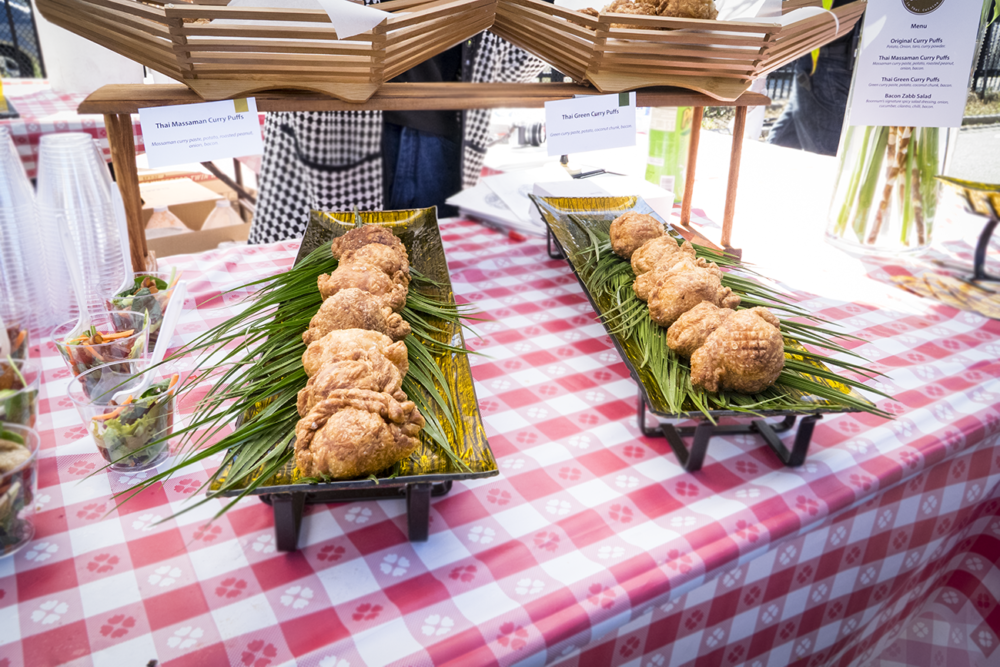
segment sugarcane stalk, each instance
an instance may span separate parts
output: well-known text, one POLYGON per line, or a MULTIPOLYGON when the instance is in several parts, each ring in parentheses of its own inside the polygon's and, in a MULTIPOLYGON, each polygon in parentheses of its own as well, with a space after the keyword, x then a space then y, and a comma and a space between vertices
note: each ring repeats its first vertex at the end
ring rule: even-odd
POLYGON ((919 191, 913 188, 912 168, 916 161, 916 156, 920 149, 920 142, 911 140, 911 145, 906 164, 903 170, 903 187, 899 190, 902 221, 900 235, 900 241, 904 246, 909 244, 910 231, 914 216, 914 199, 919 197, 919 191))
MULTIPOLYGON (((880 231, 891 200, 891 196, 900 172, 900 163, 897 157, 896 145, 901 136, 901 130, 906 129, 889 126, 886 148, 886 179, 881 200, 877 209, 874 221, 870 228, 866 241, 869 244, 874 244, 880 231)), ((899 154, 902 155, 902 146, 899 154)))
POLYGON ((879 175, 885 155, 888 138, 887 128, 879 126, 874 128, 875 139, 873 152, 857 198, 857 207, 855 211, 852 226, 857 236, 859 242, 864 242, 865 238, 864 234, 870 209, 874 198, 879 175))

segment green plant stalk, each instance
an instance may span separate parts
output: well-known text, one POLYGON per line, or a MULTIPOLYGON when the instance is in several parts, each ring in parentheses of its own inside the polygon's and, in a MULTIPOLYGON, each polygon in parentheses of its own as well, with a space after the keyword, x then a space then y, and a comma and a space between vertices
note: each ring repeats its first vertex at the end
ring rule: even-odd
POLYGON ((939 128, 934 127, 920 129, 921 146, 918 166, 920 174, 920 196, 923 207, 923 215, 925 222, 927 240, 931 238, 933 222, 937 204, 937 196, 939 185, 937 179, 939 164, 939 128))
MULTIPOLYGON (((856 200, 857 190, 860 184, 873 127, 865 127, 860 151, 856 157, 856 164, 852 171, 846 194, 843 200, 838 217, 835 233, 839 236, 843 235, 846 229, 850 214, 856 200)), ((844 142, 844 160, 846 162, 849 142, 844 142)), ((848 131, 853 133, 855 127, 851 126, 848 131)), ((833 192, 839 192, 836 188, 833 192)))
POLYGON ((912 168, 917 152, 922 146, 917 136, 913 135, 904 168, 903 180, 900 201, 900 214, 902 219, 900 240, 903 245, 909 245, 910 228, 913 223, 914 210, 913 205, 913 198, 915 194, 912 190, 912 168))
POLYGON ((871 206, 873 202, 886 153, 888 138, 888 131, 886 127, 879 126, 874 128, 875 137, 871 157, 867 160, 867 166, 857 198, 857 207, 854 213, 852 227, 859 241, 863 243, 869 221, 871 206))

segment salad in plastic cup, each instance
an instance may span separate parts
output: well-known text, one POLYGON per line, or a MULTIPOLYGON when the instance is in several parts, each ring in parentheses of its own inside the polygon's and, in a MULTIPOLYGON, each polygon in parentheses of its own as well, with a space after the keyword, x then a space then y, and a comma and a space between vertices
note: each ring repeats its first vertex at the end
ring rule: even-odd
POLYGON ((78 376, 90 369, 110 363, 119 363, 121 368, 132 367, 131 362, 146 362, 149 354, 149 334, 148 319, 146 315, 127 311, 110 311, 94 318, 89 329, 71 337, 69 335, 77 325, 76 320, 62 324, 54 330, 52 336, 57 348, 74 375, 78 376))
POLYGON ((21 360, 28 358, 29 338, 29 333, 27 327, 20 324, 15 324, 7 323, 6 330, 6 334, 10 343, 10 355, 12 359, 21 360))
POLYGON ((136 273, 133 286, 108 299, 106 304, 109 309, 134 312, 140 314, 149 313, 149 344, 151 348, 155 346, 160 327, 179 275, 175 270, 170 273, 156 273, 152 272, 136 273))
POLYGON ((0 422, 23 425, 33 429, 38 413, 38 397, 41 373, 34 364, 20 360, 0 360, 0 422))
POLYGON ((35 531, 30 519, 33 512, 34 498, 37 488, 36 465, 40 439, 36 431, 26 426, 0 423, 0 557, 12 554, 31 541, 35 531))
POLYGON ((113 471, 137 471, 153 468, 165 460, 169 453, 169 440, 173 432, 175 404, 174 389, 179 379, 177 374, 162 378, 155 376, 154 369, 134 374, 118 368, 122 364, 112 364, 90 369, 71 381, 68 393, 101 454, 113 471), (147 374, 152 379, 146 383, 147 374))

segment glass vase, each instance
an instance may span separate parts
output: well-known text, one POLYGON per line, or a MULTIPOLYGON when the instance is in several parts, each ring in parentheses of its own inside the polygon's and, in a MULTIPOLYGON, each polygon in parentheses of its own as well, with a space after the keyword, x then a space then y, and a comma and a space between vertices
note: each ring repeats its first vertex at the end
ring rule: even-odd
POLYGON ((845 131, 839 152, 839 165, 826 234, 831 242, 848 250, 881 254, 918 253, 926 249, 931 243, 940 190, 939 182, 934 178, 943 172, 949 132, 947 128, 924 128, 873 126, 848 126, 845 131))

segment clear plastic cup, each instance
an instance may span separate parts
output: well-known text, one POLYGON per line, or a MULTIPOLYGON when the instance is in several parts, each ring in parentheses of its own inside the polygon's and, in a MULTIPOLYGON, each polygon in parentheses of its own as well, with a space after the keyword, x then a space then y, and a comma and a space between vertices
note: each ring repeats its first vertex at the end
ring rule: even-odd
POLYGON ((131 334, 110 341, 98 342, 93 338, 82 339, 78 336, 67 340, 67 335, 77 326, 76 320, 64 323, 54 330, 52 336, 58 350, 75 376, 95 367, 117 362, 120 368, 144 368, 149 358, 149 329, 146 325, 146 315, 127 311, 110 311, 93 318, 92 327, 100 334, 119 334, 132 330, 131 334))
POLYGON ((142 314, 148 311, 150 319, 149 345, 151 349, 155 347, 165 312, 172 294, 173 288, 170 284, 170 273, 143 272, 135 274, 136 281, 133 287, 106 300, 106 307, 110 310, 124 310, 142 314))
POLYGON ((32 321, 32 312, 24 302, 0 299, 0 315, 3 321, 6 334, 10 344, 10 356, 14 359, 27 359, 29 355, 32 321))
POLYGON ((169 440, 173 433, 175 401, 172 389, 177 376, 164 377, 158 374, 158 369, 150 369, 133 374, 131 368, 122 368, 123 364, 111 364, 93 368, 81 374, 69 384, 68 394, 102 456, 114 471, 131 472, 155 468, 169 456, 169 440), (149 387, 143 388, 146 374, 153 374, 149 387))
MULTIPOLYGON (((45 265, 40 231, 34 217, 34 190, 25 173, 8 127, 2 126, 0 130, 0 240, 0 307, 6 319, 8 302, 31 303, 33 308, 20 323, 37 336, 41 335, 55 324, 49 305, 48 283, 51 273, 45 265)), ((66 316, 60 312, 59 319, 66 316)))
POLYGON ((37 366, 27 361, 15 360, 12 364, 5 360, 0 360, 0 422, 21 425, 34 428, 38 413, 38 399, 41 374, 37 366))
MULTIPOLYGON (((40 226, 46 239, 55 239, 55 261, 65 273, 66 258, 62 254, 62 244, 57 240, 68 236, 80 266, 83 285, 70 285, 73 290, 79 290, 89 312, 100 312, 104 307, 104 299, 119 287, 124 277, 122 250, 111 195, 111 182, 107 166, 97 149, 91 136, 85 133, 61 133, 43 136, 40 143, 36 211, 40 226)), ((54 301, 65 306, 64 312, 74 312, 75 308, 68 300, 67 289, 68 279, 63 278, 61 283, 56 283, 54 301)))
POLYGON ((31 520, 37 485, 36 469, 40 438, 35 430, 22 425, 0 424, 0 557, 10 556, 31 541, 35 531, 31 520))

